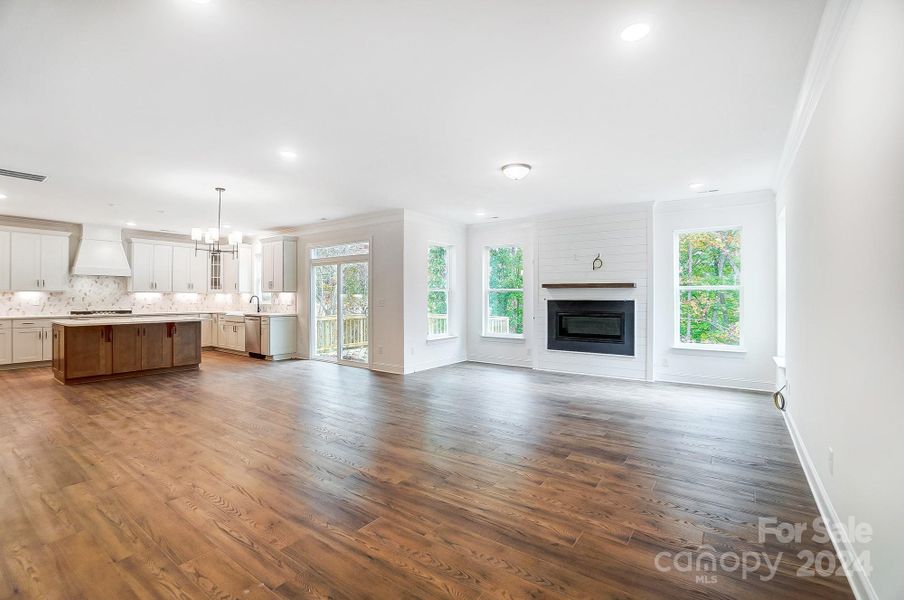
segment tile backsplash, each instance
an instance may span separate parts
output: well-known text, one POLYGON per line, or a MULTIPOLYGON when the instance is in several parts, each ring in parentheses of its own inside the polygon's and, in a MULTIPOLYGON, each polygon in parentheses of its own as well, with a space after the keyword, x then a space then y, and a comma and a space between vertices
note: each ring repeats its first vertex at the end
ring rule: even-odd
MULTIPOLYGON (((65 315, 73 310, 130 309, 137 313, 156 312, 207 311, 249 311, 253 305, 249 304, 250 294, 210 293, 206 294, 186 293, 132 293, 127 291, 128 279, 119 277, 87 276, 70 276, 68 290, 61 292, 0 292, 0 316, 37 315, 65 315)), ((273 294, 273 302, 264 309, 271 312, 296 312, 295 293, 273 294)))

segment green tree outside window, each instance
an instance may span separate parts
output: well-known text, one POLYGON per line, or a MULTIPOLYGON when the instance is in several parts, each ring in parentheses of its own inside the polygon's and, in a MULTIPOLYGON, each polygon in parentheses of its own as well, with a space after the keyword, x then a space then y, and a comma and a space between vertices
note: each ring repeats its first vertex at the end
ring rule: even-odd
POLYGON ((487 335, 523 335, 524 290, 523 275, 523 249, 516 246, 503 246, 487 248, 486 317, 483 332, 487 335))
POLYGON ((741 340, 741 230, 737 228, 721 230, 679 232, 676 237, 678 260, 678 303, 677 338, 681 344, 740 346, 741 340))
POLYGON ((444 246, 432 245, 428 249, 428 280, 427 301, 428 337, 440 337, 449 335, 449 301, 450 249, 444 246))

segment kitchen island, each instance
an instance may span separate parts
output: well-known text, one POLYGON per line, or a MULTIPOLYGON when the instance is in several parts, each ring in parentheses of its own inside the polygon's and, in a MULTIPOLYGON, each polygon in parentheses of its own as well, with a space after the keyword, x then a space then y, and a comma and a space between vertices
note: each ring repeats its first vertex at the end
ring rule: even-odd
POLYGON ((201 318, 176 316, 97 319, 61 319, 52 321, 52 369, 55 378, 62 383, 68 384, 147 375, 198 368, 201 361, 201 318))

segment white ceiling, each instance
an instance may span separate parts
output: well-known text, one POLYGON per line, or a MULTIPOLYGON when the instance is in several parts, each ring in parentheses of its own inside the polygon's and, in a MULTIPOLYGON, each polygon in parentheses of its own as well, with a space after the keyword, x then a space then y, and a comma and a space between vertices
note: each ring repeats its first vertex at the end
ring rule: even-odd
POLYGON ((226 187, 224 222, 250 232, 391 208, 409 208, 466 222, 482 221, 475 212, 507 218, 609 203, 675 199, 691 195, 687 183, 701 179, 726 193, 768 188, 775 172, 824 0, 652 0, 648 1, 412 0, 213 0, 207 5, 185 0, 0 0, 0 167, 49 175, 45 184, 0 178, 0 214, 122 225, 133 219, 139 228, 187 230, 193 225, 214 225, 217 184, 226 187), (637 20, 651 23, 651 35, 636 44, 620 41, 620 29, 637 20), (535 170, 523 181, 508 181, 498 170, 506 162, 529 162, 535 170), (277 152, 284 147, 298 151, 297 160, 288 164, 277 152))

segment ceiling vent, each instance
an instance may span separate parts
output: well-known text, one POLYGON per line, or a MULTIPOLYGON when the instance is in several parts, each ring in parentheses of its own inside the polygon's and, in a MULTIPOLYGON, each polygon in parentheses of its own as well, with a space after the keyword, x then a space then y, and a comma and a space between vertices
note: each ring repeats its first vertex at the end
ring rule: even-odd
POLYGON ((0 169, 0 176, 4 176, 9 177, 39 182, 42 182, 46 180, 46 176, 22 172, 15 171, 4 169, 0 169))

